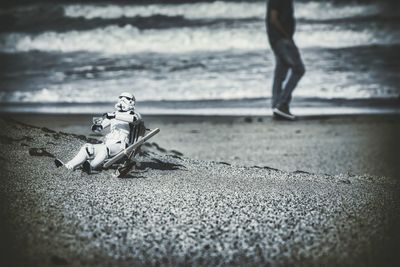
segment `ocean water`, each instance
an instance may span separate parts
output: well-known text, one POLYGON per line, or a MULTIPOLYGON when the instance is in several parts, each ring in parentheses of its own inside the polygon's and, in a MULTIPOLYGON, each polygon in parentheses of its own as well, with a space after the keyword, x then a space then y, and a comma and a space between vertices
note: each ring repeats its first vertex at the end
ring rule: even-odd
MULTIPOLYGON (((28 4, 0 9, 0 46, 0 111, 68 113, 97 113, 112 108, 118 94, 123 91, 131 91, 137 96, 138 108, 149 114, 201 114, 208 115, 223 114, 270 114, 270 101, 274 64, 274 57, 267 40, 264 21, 266 9, 266 1, 248 1, 182 2, 174 4, 158 3, 145 4, 105 2, 78 3, 74 0, 73 4, 28 4)), ((293 109, 302 114, 376 112, 399 112, 400 96, 400 32, 398 27, 400 20, 400 5, 383 2, 339 4, 331 1, 295 1, 295 14, 298 22, 295 40, 301 51, 308 72, 293 94, 293 109)))

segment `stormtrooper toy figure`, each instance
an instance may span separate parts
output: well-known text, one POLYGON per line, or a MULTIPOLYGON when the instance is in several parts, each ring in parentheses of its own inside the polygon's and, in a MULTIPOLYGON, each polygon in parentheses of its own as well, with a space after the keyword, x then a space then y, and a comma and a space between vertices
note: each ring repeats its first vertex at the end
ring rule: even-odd
POLYGON ((115 112, 103 114, 103 118, 93 124, 92 129, 93 132, 99 132, 109 126, 110 126, 110 133, 107 134, 103 143, 99 144, 85 144, 74 158, 65 164, 60 160, 58 159, 54 160, 57 167, 64 166, 68 169, 73 170, 82 165, 84 171, 90 174, 94 170, 99 169, 105 161, 105 160, 114 156, 133 143, 132 128, 141 121, 141 117, 139 113, 135 112, 135 98, 133 94, 125 92, 121 94, 120 93, 118 101, 115 106, 116 110, 115 112))

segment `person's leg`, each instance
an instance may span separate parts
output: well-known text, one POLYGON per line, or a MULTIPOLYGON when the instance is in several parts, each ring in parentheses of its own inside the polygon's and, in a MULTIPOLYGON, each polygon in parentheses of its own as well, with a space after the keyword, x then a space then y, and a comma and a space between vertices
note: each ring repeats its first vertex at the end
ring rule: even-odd
POLYGON ((276 63, 273 82, 272 91, 272 108, 275 108, 279 101, 282 91, 283 83, 287 75, 288 71, 288 67, 280 58, 276 53, 275 56, 276 63))
POLYGON ((78 167, 79 166, 92 156, 94 155, 94 152, 93 145, 89 144, 85 144, 80 150, 74 158, 67 163, 66 162, 65 167, 72 170, 78 167))
POLYGON ((279 98, 278 107, 288 107, 291 100, 292 94, 297 85, 299 81, 305 73, 305 68, 298 49, 294 43, 294 42, 288 40, 284 40, 280 43, 279 56, 284 63, 289 66, 290 70, 289 76, 288 80, 283 89, 279 98))

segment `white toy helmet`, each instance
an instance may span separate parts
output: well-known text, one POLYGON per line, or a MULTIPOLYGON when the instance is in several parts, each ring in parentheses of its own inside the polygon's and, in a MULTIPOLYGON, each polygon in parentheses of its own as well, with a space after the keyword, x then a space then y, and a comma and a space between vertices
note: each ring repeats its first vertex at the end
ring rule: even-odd
POLYGON ((128 111, 132 110, 132 112, 135 108, 135 102, 136 100, 133 94, 132 93, 124 92, 119 95, 117 104, 114 107, 120 111, 128 111))

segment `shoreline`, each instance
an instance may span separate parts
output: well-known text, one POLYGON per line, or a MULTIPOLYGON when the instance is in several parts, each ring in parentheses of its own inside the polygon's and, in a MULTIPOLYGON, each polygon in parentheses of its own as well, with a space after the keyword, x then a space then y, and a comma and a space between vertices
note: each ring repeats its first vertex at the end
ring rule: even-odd
MULTIPOLYGON (((175 116, 179 115, 186 116, 272 116, 269 98, 252 98, 247 99, 238 99, 224 100, 220 99, 210 100, 191 100, 187 101, 179 100, 141 101, 136 105, 141 114, 155 116, 165 115, 170 116, 175 116)), ((330 99, 308 98, 301 98, 299 99, 294 99, 291 105, 291 109, 294 114, 303 117, 316 116, 359 115, 371 115, 375 114, 390 115, 400 115, 400 99, 393 98, 359 99, 330 99)), ((114 109, 114 103, 102 102, 76 103, 39 103, 18 102, 20 103, 0 103, 0 114, 30 113, 45 114, 101 114, 106 110, 114 109)))
MULTIPOLYGON (((242 118, 249 118, 256 119, 260 118, 265 119, 273 119, 272 111, 268 109, 266 114, 242 114, 238 113, 230 114, 216 114, 186 113, 146 113, 140 112, 141 115, 151 119, 162 118, 172 119, 176 118, 184 121, 193 119, 202 121, 205 120, 213 121, 236 120, 242 118)), ((399 109, 399 113, 395 112, 391 113, 384 113, 380 112, 376 113, 324 113, 316 114, 296 115, 298 119, 296 121, 325 119, 344 118, 371 117, 382 117, 393 118, 400 117, 400 107, 399 109)), ((78 112, 74 113, 62 112, 0 112, 0 117, 15 117, 17 118, 30 117, 34 118, 43 117, 55 118, 72 117, 72 118, 102 116, 102 113, 90 112, 78 112)))
MULTIPOLYGON (((233 109, 227 108, 187 109, 172 108, 170 109, 138 109, 142 115, 149 116, 168 116, 219 117, 244 117, 248 116, 253 117, 272 117, 272 109, 263 107, 265 108, 241 108, 233 109)), ((323 107, 291 108, 291 112, 299 118, 315 118, 324 117, 347 116, 389 115, 387 116, 395 115, 400 116, 400 108, 396 106, 397 107, 387 107, 383 108, 371 107, 323 107)), ((59 115, 88 115, 97 116, 104 113, 105 110, 113 110, 112 105, 111 107, 85 108, 88 110, 81 109, 79 111, 56 107, 53 109, 47 109, 42 112, 35 109, 4 111, 0 111, 0 115, 15 114, 59 115)))

